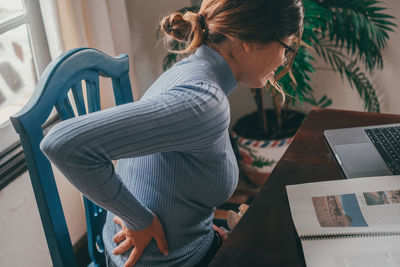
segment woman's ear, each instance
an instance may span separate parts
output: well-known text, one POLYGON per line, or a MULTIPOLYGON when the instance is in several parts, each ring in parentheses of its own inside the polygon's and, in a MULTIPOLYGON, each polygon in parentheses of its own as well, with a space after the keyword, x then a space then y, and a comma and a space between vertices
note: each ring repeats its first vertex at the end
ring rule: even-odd
POLYGON ((252 44, 247 42, 243 42, 242 45, 243 48, 246 53, 250 53, 252 49, 252 44))

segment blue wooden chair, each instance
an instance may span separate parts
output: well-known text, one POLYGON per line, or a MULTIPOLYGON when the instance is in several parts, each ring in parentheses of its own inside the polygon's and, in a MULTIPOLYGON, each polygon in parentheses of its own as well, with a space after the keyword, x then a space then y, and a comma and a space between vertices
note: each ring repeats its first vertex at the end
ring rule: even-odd
MULTIPOLYGON (((43 126, 48 119, 54 107, 62 120, 100 110, 99 75, 111 78, 116 105, 133 102, 133 98, 128 74, 129 68, 128 55, 122 55, 112 58, 95 49, 87 48, 76 48, 65 53, 51 63, 42 74, 31 98, 19 113, 11 117, 11 121, 21 140, 43 227, 54 266, 64 266, 69 267, 77 265, 65 219, 50 163, 41 151, 39 145, 43 137, 43 126), (86 86, 86 106, 82 81, 86 86), (70 91, 72 91, 73 103, 68 96, 70 91)), ((89 252, 92 262, 89 266, 105 266, 104 251, 101 233, 107 212, 84 197, 84 204, 86 217, 89 252)))

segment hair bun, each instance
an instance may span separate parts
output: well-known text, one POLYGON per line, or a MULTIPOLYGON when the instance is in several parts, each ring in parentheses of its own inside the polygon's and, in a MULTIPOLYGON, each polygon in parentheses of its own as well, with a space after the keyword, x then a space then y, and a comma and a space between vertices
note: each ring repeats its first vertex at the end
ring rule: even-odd
POLYGON ((171 13, 170 15, 163 18, 161 22, 161 27, 164 32, 173 39, 182 42, 188 42, 186 49, 178 51, 173 51, 176 53, 185 53, 193 51, 202 45, 207 40, 209 32, 207 25, 206 19, 204 15, 200 13, 196 13, 188 11, 184 14, 177 12, 171 13))
POLYGON ((161 23, 162 28, 165 33, 169 35, 173 38, 179 41, 186 41, 190 32, 191 32, 191 23, 187 22, 182 14, 178 12, 174 12, 164 18, 161 23))

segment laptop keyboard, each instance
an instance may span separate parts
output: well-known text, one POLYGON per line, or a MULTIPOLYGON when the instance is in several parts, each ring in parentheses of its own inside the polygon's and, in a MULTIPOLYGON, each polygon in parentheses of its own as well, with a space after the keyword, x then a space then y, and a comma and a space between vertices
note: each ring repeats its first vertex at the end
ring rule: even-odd
POLYGON ((387 165, 392 172, 392 173, 396 175, 400 174, 400 125, 395 127, 386 127, 380 128, 364 129, 367 135, 380 154, 387 165))

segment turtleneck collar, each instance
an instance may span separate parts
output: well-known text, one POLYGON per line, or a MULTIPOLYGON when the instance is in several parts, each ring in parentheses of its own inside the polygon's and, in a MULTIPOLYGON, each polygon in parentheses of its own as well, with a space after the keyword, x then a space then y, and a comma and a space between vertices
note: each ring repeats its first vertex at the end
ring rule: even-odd
POLYGON ((238 86, 237 82, 228 64, 225 60, 217 51, 206 45, 203 45, 196 50, 195 55, 205 59, 210 63, 213 69, 216 76, 217 82, 221 87, 221 88, 227 96, 238 86))

